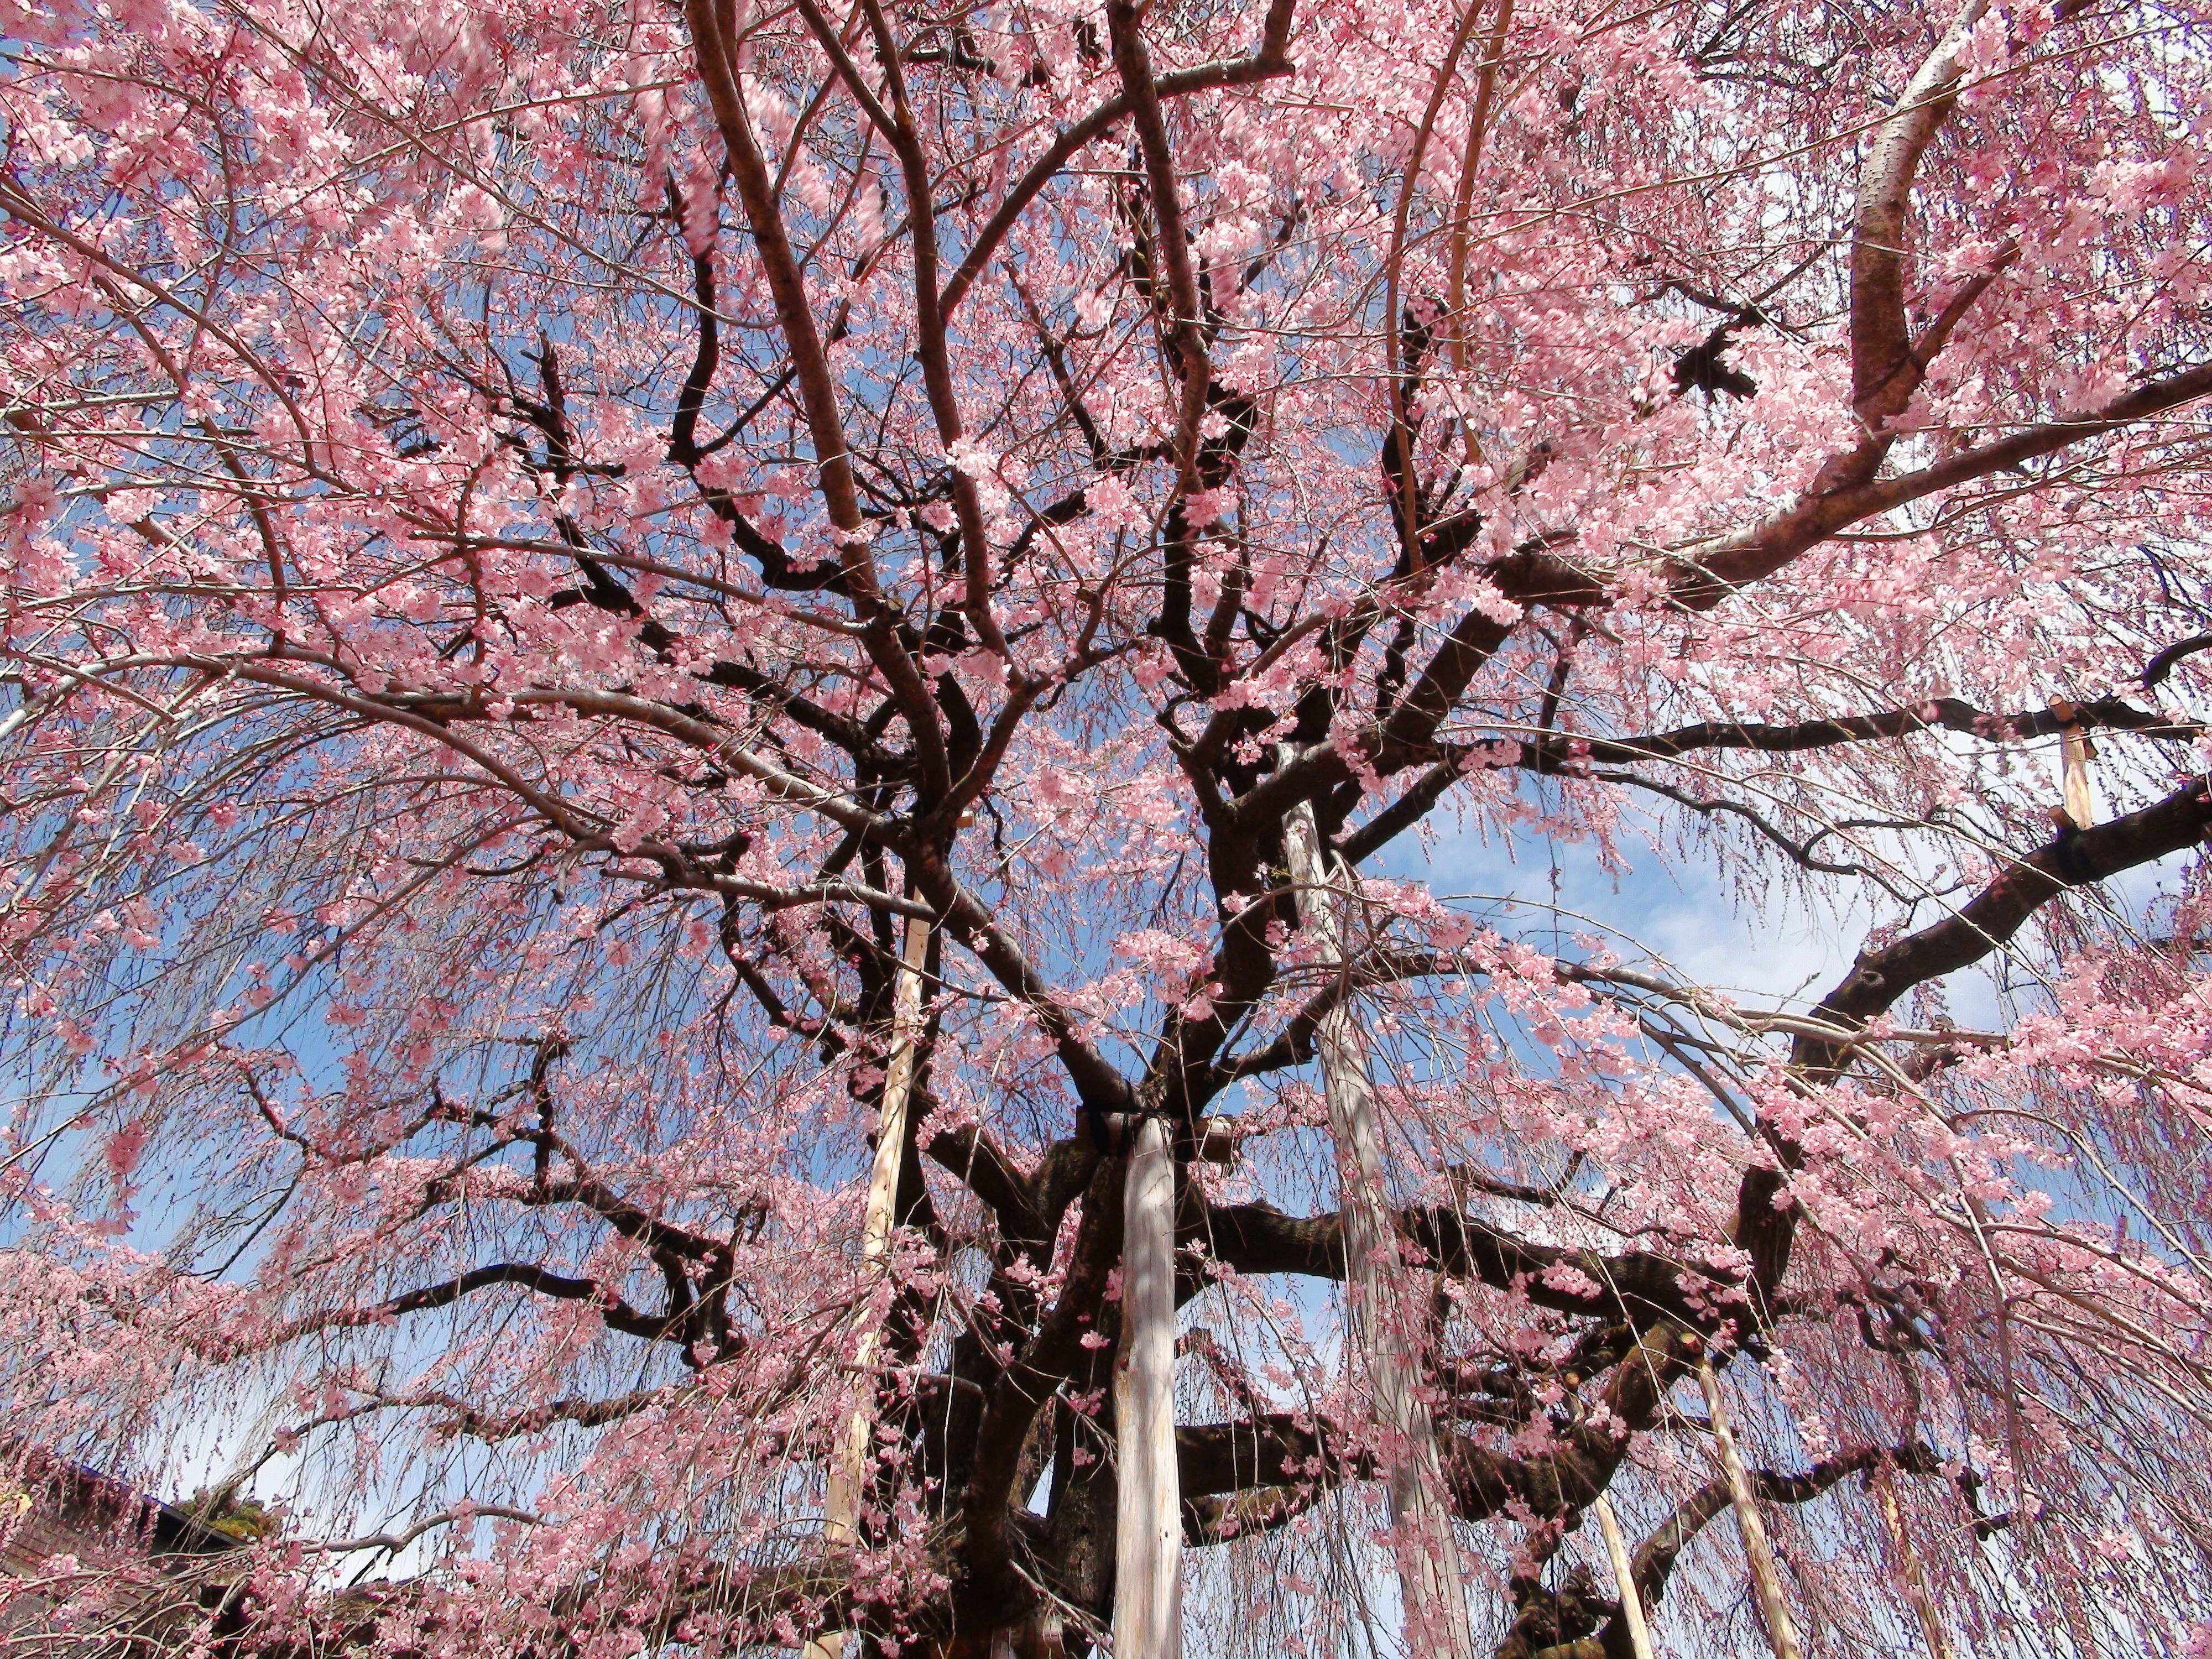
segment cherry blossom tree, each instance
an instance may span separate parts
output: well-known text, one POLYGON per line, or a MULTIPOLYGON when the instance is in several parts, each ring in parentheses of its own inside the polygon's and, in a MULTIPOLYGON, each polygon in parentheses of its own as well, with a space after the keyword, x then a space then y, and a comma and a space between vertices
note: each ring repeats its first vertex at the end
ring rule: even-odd
MULTIPOLYGON (((2180 1651, 2212 1611, 2212 990, 2204 979, 2207 647, 2208 20, 2172 3, 1478 0, 0 0, 5 714, 0 1399, 22 1442, 283 1516, 198 1598, 208 1654, 1069 1653, 1412 1651, 1627 1659, 1634 1601, 1660 1650, 2109 1655, 2180 1651), (1740 975, 1675 963, 1645 935, 1662 892, 1750 951, 1740 975), (1826 975, 1801 987, 1774 965, 1789 928, 1826 975), (1537 878, 1509 894, 1458 891, 1510 857, 1537 878), (1741 1534, 1715 1429, 1742 1453, 1741 1534)), ((40 1595, 94 1609, 101 1573, 55 1562, 40 1595)))

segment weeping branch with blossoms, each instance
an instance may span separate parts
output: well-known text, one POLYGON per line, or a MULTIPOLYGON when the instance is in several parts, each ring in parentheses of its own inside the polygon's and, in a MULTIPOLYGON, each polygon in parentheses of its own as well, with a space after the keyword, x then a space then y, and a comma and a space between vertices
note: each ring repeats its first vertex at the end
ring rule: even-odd
MULTIPOLYGON (((2206 20, 2185 5, 1407 2, 562 0, 306 8, 282 0, 0 0, 0 416, 6 1103, 0 1131, 0 1399, 23 1443, 275 1504, 285 1524, 181 1603, 210 1653, 586 1656, 798 1647, 842 1631, 867 1652, 1086 1654, 1115 1624, 1125 1262, 1170 1261, 1182 1645, 1229 1655, 1399 1643, 1516 1659, 1625 1659, 1632 1638, 1592 1512, 1606 1498, 1662 1652, 1759 1644, 1698 1377, 1716 1367, 1808 1651, 1952 1642, 1971 1651, 2114 1653, 2209 1644, 2212 1010, 2203 976, 2208 664, 2206 20), (1822 929, 1818 981, 1708 984, 1639 939, 1661 882, 1725 928, 1822 929), (1616 878, 1596 915, 1446 890, 1482 846, 1616 878), (1378 1170, 1343 1209, 1322 1065, 1373 1107, 1378 1170), (2054 750, 2094 736, 2102 809, 2052 817, 2054 750), (900 1126, 890 1228, 861 1236, 878 1117, 900 1126), (1133 1149, 1164 1146, 1173 1178, 1151 1220, 1123 1210, 1133 1149), (915 1014, 893 1018, 908 922, 926 934, 915 1014), (1346 1318, 1339 1288, 1374 1280, 1390 1317, 1346 1318)), ((59 1563, 64 1616, 97 1625, 100 1572, 59 1563)))

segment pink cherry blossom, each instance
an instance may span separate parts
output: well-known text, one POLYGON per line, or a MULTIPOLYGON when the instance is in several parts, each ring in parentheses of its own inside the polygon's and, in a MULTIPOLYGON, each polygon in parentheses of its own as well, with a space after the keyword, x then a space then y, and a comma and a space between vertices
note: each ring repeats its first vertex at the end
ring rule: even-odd
MULTIPOLYGON (((1615 1514, 1662 1652, 1787 1649, 1771 1591, 1815 1651, 2198 1653, 2212 1616, 2212 987, 2207 986, 2212 206, 2201 7, 1575 5, 1559 0, 717 3, 1 0, 0 1015, 0 1462, 83 1462, 167 1496, 255 1500, 280 1519, 161 1615, 179 1652, 280 1656, 1097 1652, 1145 1585, 1181 1599, 1122 1655, 1408 1650, 1590 1659, 1632 1639, 1598 1516, 1615 1514), (1699 1376, 1712 1364, 1749 1472, 1738 1521, 1699 1376), (1750 1595, 1741 1546, 1764 1515, 1780 1578, 1750 1595), (1119 1492, 1142 1461, 1151 1501, 1126 1564, 1119 1492)), ((0 1587, 101 1632, 182 1580, 128 1552, 35 1561, 0 1587)))

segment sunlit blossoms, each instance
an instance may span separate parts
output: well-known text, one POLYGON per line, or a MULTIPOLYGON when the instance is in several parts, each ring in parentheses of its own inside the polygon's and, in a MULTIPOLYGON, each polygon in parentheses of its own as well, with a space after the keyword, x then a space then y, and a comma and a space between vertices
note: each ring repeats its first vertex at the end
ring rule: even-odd
POLYGON ((0 1598, 114 1654, 505 1656, 1415 1652, 1537 1659, 1735 1653, 2110 1656, 2200 1651, 2212 1620, 2212 1002, 2202 846, 2212 823, 2207 18, 2168 5, 1041 0, 935 9, 867 0, 0 2, 0 747, 1 1545, 61 1457, 181 1498, 227 1541, 188 1574, 133 1552, 23 1557, 0 1598))

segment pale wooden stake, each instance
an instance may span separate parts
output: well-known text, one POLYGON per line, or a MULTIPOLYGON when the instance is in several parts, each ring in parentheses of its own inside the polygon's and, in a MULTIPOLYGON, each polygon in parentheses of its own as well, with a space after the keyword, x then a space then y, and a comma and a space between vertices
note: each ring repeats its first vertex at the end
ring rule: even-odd
MULTIPOLYGON (((1475 1646, 1432 1419, 1416 1387, 1419 1370, 1401 1299, 1395 1229, 1389 1218, 1376 1109, 1354 1015, 1346 999, 1322 1018, 1316 1035, 1332 1133, 1336 1145, 1352 1351, 1364 1358, 1379 1419, 1390 1436, 1385 1462, 1386 1486, 1413 1650, 1431 1650, 1445 1659, 1474 1659, 1475 1646)), ((1335 888, 1323 860, 1312 807, 1301 803, 1285 818, 1285 850, 1301 916, 1322 939, 1327 967, 1340 969, 1345 955, 1335 888)))
POLYGON ((2087 830, 2096 823, 2096 811, 2088 774, 2088 763, 2096 751, 2084 732, 2070 727, 2062 733, 2064 776, 2064 797, 2066 811, 2077 829, 2087 830))
POLYGON ((1886 1457, 1876 1470, 1875 1483, 1878 1501, 1893 1544, 1899 1553, 1905 1577, 1907 1597, 1917 1614, 1932 1659, 1949 1659, 1948 1644, 1928 1590, 1919 1559, 1904 1525, 1893 1486, 1889 1462, 1886 1457))
POLYGON ((2089 778, 2088 763, 2096 757, 2096 748, 2085 730, 2073 723, 2079 713, 2076 705, 2062 699, 2051 704, 2051 712, 2067 724, 2061 728, 2063 814, 2075 830, 2087 830, 2095 823, 2095 804, 2089 778))
POLYGON ((1620 1615, 1626 1624, 1634 1659, 1655 1659, 1641 1600, 1635 1582, 1632 1561, 1608 1498, 1601 1492, 1594 1504, 1618 1589, 1620 1615))
POLYGON ((1699 1377, 1722 1462, 1730 1489, 1736 1516, 1771 1647, 1778 1659, 1801 1659, 1799 1642, 1783 1595, 1779 1575, 1750 1481, 1729 1427, 1714 1370, 1709 1361, 1700 1365, 1699 1377))
POLYGON ((1181 1659, 1182 1522, 1175 1430, 1174 1381, 1176 1320, 1173 1250, 1175 1166, 1166 1125, 1154 1116, 1136 1125, 1125 1179, 1121 1344, 1112 1372, 1118 1461, 1115 1589, 1112 1623, 1114 1659, 1181 1659))
MULTIPOLYGON (((922 978, 931 933, 929 922, 908 917, 895 982, 891 1044, 881 1097, 875 1150, 861 1234, 863 1273, 879 1268, 889 1254, 920 1033, 922 978)), ((864 1393, 843 1426, 828 1478, 823 1540, 830 1547, 858 1540, 857 1518, 873 1451, 874 1421, 871 1386, 864 1382, 864 1393)), ((806 1644, 805 1659, 839 1659, 843 1646, 842 1632, 823 1631, 806 1644)), ((863 1332, 854 1363, 865 1379, 871 1370, 881 1334, 872 1325, 863 1332)))

